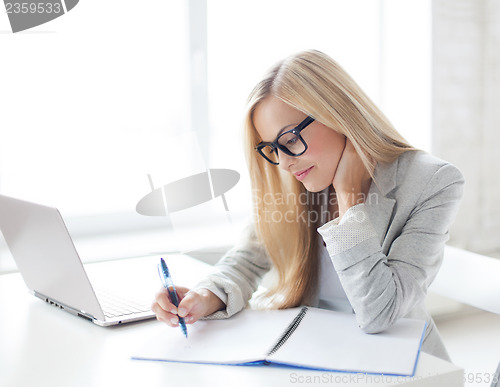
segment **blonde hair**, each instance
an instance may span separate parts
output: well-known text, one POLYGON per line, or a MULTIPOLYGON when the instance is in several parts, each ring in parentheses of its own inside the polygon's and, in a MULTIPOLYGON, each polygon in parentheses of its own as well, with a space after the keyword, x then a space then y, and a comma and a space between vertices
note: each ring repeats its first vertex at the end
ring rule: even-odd
POLYGON ((289 174, 270 164, 253 149, 261 140, 253 122, 255 109, 267 97, 271 95, 345 136, 350 140, 373 179, 376 162, 392 162, 404 152, 415 149, 393 128, 391 123, 347 73, 330 57, 318 51, 310 50, 289 57, 273 66, 249 96, 245 121, 245 148, 254 198, 254 218, 257 235, 264 245, 278 275, 278 281, 275 287, 267 292, 266 297, 272 307, 281 308, 293 307, 310 302, 317 289, 318 275, 318 234, 316 230, 319 225, 320 200, 317 194, 306 191, 303 185, 289 174), (290 197, 290 192, 296 200, 282 200, 290 197))

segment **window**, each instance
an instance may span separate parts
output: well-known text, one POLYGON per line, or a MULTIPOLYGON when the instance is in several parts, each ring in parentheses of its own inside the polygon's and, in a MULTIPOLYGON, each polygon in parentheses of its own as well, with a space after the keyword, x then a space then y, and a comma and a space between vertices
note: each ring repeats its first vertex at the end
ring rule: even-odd
MULTIPOLYGON (((92 215, 110 216, 126 212, 133 214, 136 202, 150 189, 146 174, 175 168, 169 156, 173 151, 170 139, 188 130, 187 20, 185 7, 178 2, 165 2, 157 0, 133 1, 114 0, 96 3, 82 2, 66 15, 34 29, 14 35, 2 33, 2 62, 0 101, 2 107, 0 153, 0 191, 4 194, 57 206, 67 219, 92 215)), ((88 228, 99 227, 99 222, 88 228)))
MULTIPOLYGON (((177 169, 171 139, 189 129, 188 96, 188 55, 187 12, 183 2, 112 0, 103 2, 81 2, 64 16, 25 32, 0 34, 2 52, 0 100, 0 193, 58 207, 63 215, 73 236, 165 226, 165 219, 141 216, 135 213, 136 202, 151 189, 146 174, 151 173, 158 185, 166 171, 177 169)), ((0 30, 10 30, 6 14, 1 12, 0 30)))

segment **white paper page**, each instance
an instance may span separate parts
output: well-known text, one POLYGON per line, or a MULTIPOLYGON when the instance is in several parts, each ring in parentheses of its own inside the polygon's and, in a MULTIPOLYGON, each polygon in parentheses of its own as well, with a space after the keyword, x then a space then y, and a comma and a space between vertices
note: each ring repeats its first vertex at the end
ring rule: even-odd
POLYGON ((274 354, 268 358, 274 362, 308 367, 318 369, 370 373, 400 375, 413 375, 415 364, 425 324, 425 320, 401 319, 394 325, 384 332, 376 334, 366 334, 359 328, 354 314, 343 313, 313 308, 309 308, 302 322, 284 345, 274 354))
POLYGON ((183 335, 180 328, 171 328, 166 326, 155 336, 141 348, 134 353, 133 359, 171 361, 220 364, 239 364, 247 362, 260 361, 264 360, 266 355, 301 309, 295 307, 294 309, 265 311, 257 310, 244 310, 228 319, 199 321, 191 325, 187 325, 188 331, 188 340, 183 335))

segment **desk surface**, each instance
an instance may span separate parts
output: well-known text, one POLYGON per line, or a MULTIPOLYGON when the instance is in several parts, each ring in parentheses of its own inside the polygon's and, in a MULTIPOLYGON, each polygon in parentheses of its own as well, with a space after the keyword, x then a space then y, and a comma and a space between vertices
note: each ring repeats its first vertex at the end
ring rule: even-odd
MULTIPOLYGON (((158 329, 170 329, 155 320, 108 328, 103 328, 46 304, 28 293, 20 274, 0 275, 0 387, 29 386, 162 386, 166 385, 187 386, 248 386, 275 386, 320 384, 327 385, 390 386, 410 384, 414 386, 463 386, 463 370, 452 364, 424 353, 420 357, 415 377, 411 378, 342 373, 332 373, 284 368, 220 366, 134 361, 129 358, 134 351, 158 329)), ((169 263, 176 282, 191 286, 209 270, 209 266, 189 257, 178 257, 173 266, 169 263)), ((98 268, 116 273, 116 265, 121 265, 120 273, 137 273, 156 266, 158 256, 102 264, 88 265, 89 273, 98 268)), ((151 282, 145 287, 157 289, 160 282, 152 270, 151 282)))

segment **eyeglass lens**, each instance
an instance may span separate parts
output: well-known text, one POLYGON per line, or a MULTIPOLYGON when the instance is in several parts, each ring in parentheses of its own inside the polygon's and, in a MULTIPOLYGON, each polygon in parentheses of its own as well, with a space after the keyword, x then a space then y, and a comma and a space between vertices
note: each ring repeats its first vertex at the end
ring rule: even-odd
MULTIPOLYGON (((278 137, 278 144, 288 150, 290 155, 298 155, 304 152, 306 148, 304 143, 297 134, 291 132, 287 132, 278 137)), ((278 149, 277 149, 270 145, 267 145, 261 149, 262 153, 273 163, 279 163, 278 149)))
POLYGON ((260 149, 260 150, 265 157, 270 161, 273 163, 277 164, 279 163, 278 150, 269 145, 268 145, 264 147, 260 149))
POLYGON ((290 152, 292 154, 297 155, 301 153, 305 150, 305 146, 303 142, 301 140, 298 135, 293 132, 287 132, 283 134, 278 138, 278 143, 283 146, 287 148, 290 152))

